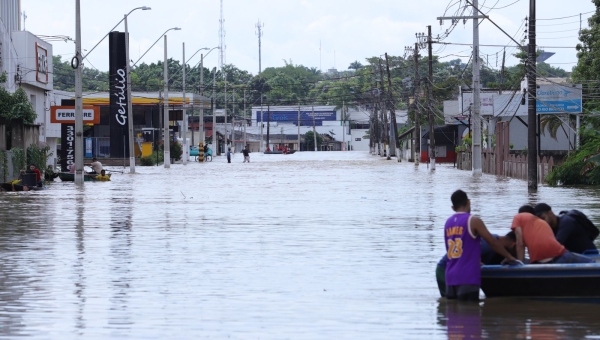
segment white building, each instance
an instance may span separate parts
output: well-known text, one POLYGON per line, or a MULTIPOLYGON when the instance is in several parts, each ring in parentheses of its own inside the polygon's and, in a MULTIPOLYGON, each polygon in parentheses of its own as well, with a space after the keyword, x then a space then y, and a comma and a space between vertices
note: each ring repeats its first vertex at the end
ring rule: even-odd
POLYGON ((27 93, 37 117, 35 124, 40 125, 40 142, 45 142, 54 154, 48 163, 53 165, 56 155, 56 146, 60 133, 60 124, 50 124, 50 98, 53 87, 52 45, 46 42, 29 32, 20 30, 20 0, 1 0, 0 5, 0 72, 6 72, 7 81, 3 86, 10 92, 14 92, 19 86, 27 93))

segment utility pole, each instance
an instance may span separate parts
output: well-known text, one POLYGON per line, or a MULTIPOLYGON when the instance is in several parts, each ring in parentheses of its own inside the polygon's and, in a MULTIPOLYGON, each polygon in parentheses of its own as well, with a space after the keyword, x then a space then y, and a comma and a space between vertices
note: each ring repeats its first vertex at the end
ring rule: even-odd
POLYGON ((347 151, 347 148, 345 139, 346 133, 346 129, 345 125, 347 117, 347 112, 345 104, 345 101, 343 101, 342 112, 342 128, 343 126, 342 132, 343 140, 343 144, 346 149, 345 151, 347 151))
MULTIPOLYGON (((397 129, 397 125, 395 109, 395 105, 393 100, 392 89, 392 83, 390 70, 389 65, 389 60, 388 55, 389 54, 385 53, 386 61, 386 65, 388 80, 388 92, 390 109, 391 131, 391 136, 394 145, 392 149, 391 142, 390 143, 390 148, 394 151, 392 155, 397 157, 398 162, 401 162, 400 146, 397 134, 398 130, 397 129)), ((392 153, 392 151, 389 152, 392 153)))
POLYGON ((224 152, 226 153, 228 149, 228 135, 227 130, 228 126, 227 111, 227 81, 226 77, 225 72, 223 72, 224 84, 224 124, 225 128, 224 135, 224 152))
POLYGON ((186 70, 185 47, 185 43, 182 43, 182 58, 183 62, 182 79, 182 88, 183 92, 182 96, 183 100, 182 105, 183 125, 182 123, 183 135, 183 146, 182 144, 183 152, 183 162, 182 160, 183 165, 187 165, 189 151, 189 147, 187 143, 188 121, 186 107, 186 70))
POLYGON ((261 80, 260 104, 260 139, 259 152, 264 152, 264 138, 263 133, 264 123, 263 102, 263 95, 262 91, 263 87, 263 80, 261 80))
POLYGON ((213 156, 218 154, 218 150, 219 150, 217 143, 218 143, 216 125, 216 67, 214 68, 213 79, 212 104, 212 116, 213 120, 212 129, 212 140, 211 142, 214 149, 213 152, 213 156))
POLYGON ((163 141, 164 149, 164 168, 170 168, 170 145, 169 122, 169 111, 168 104, 169 100, 168 95, 168 70, 167 47, 167 36, 165 33, 164 38, 164 68, 163 72, 164 80, 164 111, 163 115, 164 123, 164 143, 163 141))
POLYGON ((473 0, 472 2, 474 7, 473 32, 473 55, 472 59, 473 69, 473 109, 472 122, 473 126, 472 149, 472 175, 477 177, 482 175, 482 157, 481 134, 480 97, 480 71, 479 48, 479 16, 477 16, 478 10, 478 0, 473 0))
POLYGON ((414 163, 417 167, 419 165, 420 155, 421 132, 420 121, 420 115, 419 113, 420 109, 418 105, 420 86, 420 82, 418 68, 419 60, 418 47, 418 43, 415 43, 414 52, 415 76, 414 74, 415 82, 414 87, 415 91, 414 95, 415 111, 414 110, 415 118, 415 128, 414 133, 415 143, 414 150, 415 154, 414 159, 414 163))
POLYGON ((312 107, 312 111, 313 129, 314 146, 314 150, 316 153, 317 149, 317 143, 315 118, 314 109, 314 104, 312 107))
MULTIPOLYGON (((200 67, 201 71, 200 76, 200 91, 199 91, 201 98, 201 104, 199 114, 199 142, 201 142, 203 146, 205 142, 204 131, 204 117, 203 119, 204 111, 204 99, 203 101, 204 93, 204 85, 203 76, 204 72, 203 61, 203 54, 201 54, 201 60, 200 67)), ((192 133, 192 137, 193 139, 193 135, 192 133)), ((193 145, 193 140, 192 143, 193 145)))
POLYGON ((128 118, 127 116, 128 124, 129 149, 130 167, 130 173, 135 173, 135 159, 134 144, 135 140, 133 128, 133 111, 132 107, 131 84, 131 73, 130 66, 131 64, 129 54, 129 36, 127 19, 128 15, 125 15, 124 18, 125 33, 126 45, 126 63, 127 85, 127 104, 128 118))
POLYGON ((500 89, 499 93, 501 96, 502 92, 504 79, 505 65, 505 57, 506 51, 505 49, 503 50, 502 65, 500 79, 500 89))
POLYGON ((269 147, 270 139, 270 105, 268 105, 267 120, 267 130, 266 141, 267 147, 269 147))
POLYGON ((246 147, 247 143, 247 135, 246 128, 247 124, 246 115, 246 89, 244 89, 244 100, 243 98, 244 104, 244 113, 243 115, 244 119, 243 123, 244 128, 243 133, 244 149, 246 147))
POLYGON ((81 27, 80 4, 80 0, 76 0, 76 51, 77 67, 75 70, 75 164, 71 165, 75 167, 74 181, 76 185, 84 185, 84 164, 83 159, 84 155, 83 148, 83 116, 82 93, 82 64, 83 60, 81 52, 81 27))
POLYGON ((298 130, 298 137, 297 135, 298 143, 298 151, 300 151, 301 140, 300 133, 300 127, 301 113, 300 104, 298 104, 298 122, 297 126, 298 130))
POLYGON ((231 142, 234 153, 235 151, 235 88, 232 87, 232 116, 231 123, 232 123, 231 142))
POLYGON ((373 152, 374 155, 380 155, 380 131, 379 133, 380 128, 377 108, 375 94, 377 90, 378 92, 377 85, 378 84, 375 84, 375 88, 373 89, 372 94, 373 103, 372 105, 373 109, 372 113, 373 119, 373 127, 370 129, 373 130, 373 137, 372 135, 374 151, 373 152))
POLYGON ((536 130, 537 124, 536 101, 535 95, 536 93, 536 12, 536 0, 530 0, 529 9, 529 29, 528 64, 527 66, 528 72, 527 76, 528 80, 528 161, 528 188, 533 190, 537 189, 537 155, 536 130))
POLYGON ((429 114, 429 146, 430 144, 429 156, 431 167, 431 171, 435 171, 435 156, 436 158, 435 149, 435 134, 434 123, 435 123, 432 103, 431 103, 433 95, 433 68, 432 45, 432 40, 431 25, 427 26, 428 30, 427 43, 428 41, 428 76, 429 80, 428 85, 428 94, 427 99, 429 114))
POLYGON ((483 14, 478 7, 478 0, 470 0, 473 8, 473 16, 443 17, 437 17, 438 20, 450 19, 453 20, 460 20, 473 19, 473 53, 472 57, 473 69, 473 80, 472 84, 473 92, 472 115, 472 130, 473 134, 472 139, 472 174, 477 177, 482 175, 482 152, 481 137, 480 94, 480 74, 479 45, 479 19, 486 18, 486 16, 477 14, 483 14))
POLYGON ((389 135, 389 131, 387 121, 386 112, 381 105, 382 96, 385 104, 385 96, 384 77, 383 68, 381 62, 381 58, 378 58, 380 76, 381 92, 379 96, 380 109, 383 125, 382 137, 384 145, 384 152, 383 157, 387 156, 387 160, 391 160, 389 150, 387 150, 389 143, 388 144, 389 135))
POLYGON ((261 23, 259 18, 258 24, 257 22, 256 26, 257 30, 256 35, 258 36, 259 56, 259 70, 258 74, 260 75, 262 71, 261 62, 261 38, 263 34, 262 28, 264 27, 264 23, 261 23))

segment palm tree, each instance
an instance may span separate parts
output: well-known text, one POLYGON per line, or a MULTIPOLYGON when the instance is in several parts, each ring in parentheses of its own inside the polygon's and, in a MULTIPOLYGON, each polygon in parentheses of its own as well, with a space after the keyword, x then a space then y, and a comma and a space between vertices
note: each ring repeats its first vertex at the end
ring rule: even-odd
POLYGON ((356 61, 352 62, 349 66, 348 69, 352 69, 357 70, 363 67, 364 66, 360 63, 361 62, 356 61))
MULTIPOLYGON (((570 145, 571 143, 568 133, 564 126, 564 121, 557 115, 548 114, 544 115, 540 118, 540 130, 544 136, 547 129, 553 139, 557 140, 557 133, 560 127, 569 141, 570 145)), ((567 123, 568 125, 568 120, 567 123)))

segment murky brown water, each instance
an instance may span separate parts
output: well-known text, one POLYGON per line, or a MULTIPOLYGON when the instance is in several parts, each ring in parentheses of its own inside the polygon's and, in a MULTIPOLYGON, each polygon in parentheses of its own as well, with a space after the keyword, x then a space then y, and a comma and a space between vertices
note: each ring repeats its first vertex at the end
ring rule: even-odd
POLYGON ((54 183, 42 192, 0 194, 0 337, 26 335, 44 338, 108 338, 357 339, 409 339, 460 338, 459 329, 477 337, 500 338, 554 338, 561 339, 600 338, 599 301, 554 301, 515 299, 488 299, 479 306, 453 305, 439 299, 434 273, 436 263, 444 253, 442 227, 451 212, 449 194, 460 187, 470 194, 474 211, 481 215, 492 232, 505 233, 512 217, 522 203, 545 201, 557 209, 578 208, 600 223, 600 196, 597 189, 542 188, 534 195, 527 194, 526 182, 486 176, 476 180, 468 173, 440 165, 434 175, 422 164, 417 171, 412 163, 395 163, 359 152, 325 152, 288 155, 251 155, 252 163, 243 165, 241 155, 236 154, 231 165, 221 157, 208 164, 173 165, 171 169, 138 167, 138 175, 115 174, 110 183, 87 183, 80 189, 69 183, 54 183))

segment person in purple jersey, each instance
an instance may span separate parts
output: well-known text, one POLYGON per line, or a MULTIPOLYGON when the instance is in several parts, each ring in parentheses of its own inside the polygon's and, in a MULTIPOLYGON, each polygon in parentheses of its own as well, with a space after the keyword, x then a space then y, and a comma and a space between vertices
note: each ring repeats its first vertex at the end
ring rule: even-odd
POLYGON ((467 301, 478 301, 481 282, 480 261, 481 257, 480 244, 481 237, 485 240, 495 252, 511 261, 516 261, 515 257, 511 255, 497 239, 492 236, 481 219, 470 214, 470 201, 466 193, 461 190, 457 190, 451 195, 452 208, 456 213, 447 220, 444 231, 445 243, 448 259, 446 270, 446 298, 467 301))

